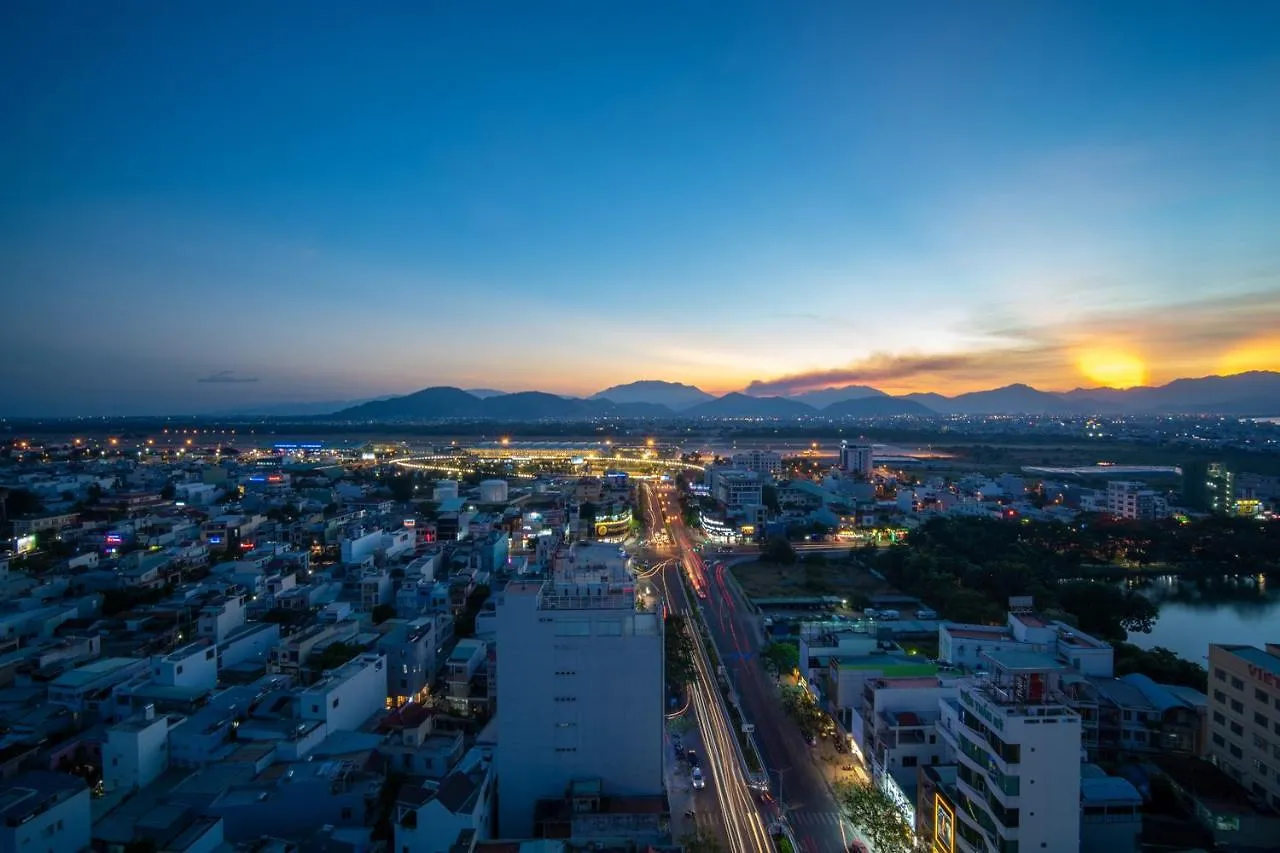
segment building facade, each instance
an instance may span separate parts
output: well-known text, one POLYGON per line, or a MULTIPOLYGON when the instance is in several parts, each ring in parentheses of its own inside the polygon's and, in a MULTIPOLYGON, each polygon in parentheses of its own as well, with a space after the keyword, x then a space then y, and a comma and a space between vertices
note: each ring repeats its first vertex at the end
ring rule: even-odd
POLYGON ((1209 649, 1209 738, 1207 753, 1210 760, 1255 796, 1280 809, 1280 644, 1268 643, 1265 649, 1239 645, 1211 645, 1209 649))
POLYGON ((556 556, 550 581, 512 581, 500 595, 497 605, 497 657, 503 672, 502 703, 507 710, 498 715, 499 834, 505 837, 531 836, 537 800, 563 797, 573 781, 598 779, 604 789, 617 796, 659 794, 663 789, 663 733, 664 659, 661 615, 650 605, 639 606, 629 562, 614 545, 576 545, 556 556))

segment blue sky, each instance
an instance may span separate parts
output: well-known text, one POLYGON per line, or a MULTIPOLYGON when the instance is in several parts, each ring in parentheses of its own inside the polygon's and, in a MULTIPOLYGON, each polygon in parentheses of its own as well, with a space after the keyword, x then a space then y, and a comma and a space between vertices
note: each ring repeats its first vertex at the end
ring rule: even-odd
POLYGON ((615 382, 664 377, 722 392, 755 383, 768 392, 863 380, 886 390, 958 392, 1020 380, 1055 389, 1280 366, 1280 5, 1252 2, 812 2, 404 3, 371 10, 333 3, 31 2, 7 6, 0 48, 0 272, 8 321, 0 343, 0 414, 216 411, 249 403, 362 398, 441 384, 588 393, 615 382))

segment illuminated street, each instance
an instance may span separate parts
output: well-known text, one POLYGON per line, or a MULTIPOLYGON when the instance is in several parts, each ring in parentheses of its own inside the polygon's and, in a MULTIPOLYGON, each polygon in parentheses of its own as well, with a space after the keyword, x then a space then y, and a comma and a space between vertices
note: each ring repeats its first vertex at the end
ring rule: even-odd
MULTIPOLYGON (((756 617, 737 601, 717 563, 708 568, 699 555, 672 496, 665 505, 668 529, 679 566, 668 569, 663 584, 675 588, 679 582, 676 572, 684 572, 699 595, 713 641, 738 696, 745 719, 755 724, 755 736, 777 804, 770 806, 765 822, 784 816, 803 853, 837 853, 845 850, 858 835, 840 812, 829 788, 831 770, 805 741, 794 722, 787 717, 778 699, 774 680, 759 663, 758 655, 762 642, 756 617)), ((662 519, 664 506, 653 487, 643 486, 650 519, 662 519)), ((729 739, 735 737, 721 711, 715 714, 729 739)), ((759 813, 745 780, 743 786, 748 803, 759 813)), ((715 691, 714 680, 705 689, 715 691)), ((727 749, 734 751, 731 739, 727 749)))
MULTIPOLYGON (((775 849, 757 801, 758 794, 750 787, 738 755, 736 734, 719 700, 719 690, 699 634, 693 627, 692 603, 686 595, 678 574, 689 566, 687 559, 692 552, 686 539, 677 539, 680 559, 666 561, 660 570, 664 595, 672 612, 688 617, 697 653, 695 657, 696 680, 689 686, 691 709, 695 715, 704 753, 701 761, 707 784, 694 800, 702 802, 712 797, 721 818, 720 835, 732 853, 764 853, 775 849)), ((645 497, 651 522, 660 522, 664 515, 651 487, 641 486, 645 497)))

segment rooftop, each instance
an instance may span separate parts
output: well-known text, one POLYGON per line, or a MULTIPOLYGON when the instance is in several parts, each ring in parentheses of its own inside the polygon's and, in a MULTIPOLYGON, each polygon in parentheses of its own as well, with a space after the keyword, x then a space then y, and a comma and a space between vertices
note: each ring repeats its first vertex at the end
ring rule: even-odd
POLYGON ((88 789, 84 780, 69 774, 40 771, 29 771, 9 780, 9 785, 0 795, 0 816, 7 825, 16 825, 32 815, 37 814, 79 792, 88 789))
POLYGON ((999 669, 1009 672, 1055 672, 1067 669, 1065 665, 1060 663, 1052 657, 1042 653, 1017 650, 994 650, 987 652, 983 652, 981 657, 987 660, 999 669))
POLYGON ((1217 644, 1217 647, 1235 655, 1249 664, 1255 666, 1272 675, 1280 676, 1280 656, 1271 654, 1267 651, 1253 646, 1217 644))

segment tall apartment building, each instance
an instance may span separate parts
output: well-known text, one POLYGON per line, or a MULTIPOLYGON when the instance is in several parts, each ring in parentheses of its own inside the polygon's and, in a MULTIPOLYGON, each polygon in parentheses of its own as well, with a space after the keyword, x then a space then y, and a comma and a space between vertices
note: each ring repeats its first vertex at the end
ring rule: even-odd
POLYGON ((1108 481, 1106 494, 1107 510, 1110 514, 1120 518, 1135 520, 1152 520, 1166 517, 1168 513, 1167 503, 1164 497, 1147 487, 1144 483, 1133 481, 1108 481))
POLYGON ((498 725, 499 834, 503 837, 528 837, 533 834, 535 801, 543 798, 562 799, 573 782, 595 780, 611 796, 652 795, 663 791, 663 636, 661 616, 651 604, 638 607, 635 581, 628 558, 615 546, 578 544, 555 555, 550 579, 543 581, 512 581, 497 600, 497 653, 503 675, 498 725))
POLYGON ((996 651, 985 653, 989 673, 961 691, 959 699, 941 699, 938 733, 957 753, 956 802, 946 836, 954 835, 954 849, 966 853, 1013 850, 1076 853, 1080 850, 1081 718, 1063 702, 1062 677, 1069 669, 1045 653, 1022 651, 996 651))
POLYGON ((874 466, 872 448, 870 444, 842 442, 839 457, 839 466, 841 470, 852 475, 859 476, 869 480, 872 475, 874 466))
POLYGON ((1280 644, 1268 643, 1265 649, 1241 645, 1209 645, 1209 759, 1260 799, 1280 809, 1280 644))
POLYGON ((782 470, 782 455, 772 451, 754 449, 737 453, 732 456, 732 468, 752 472, 773 478, 778 476, 782 470))

